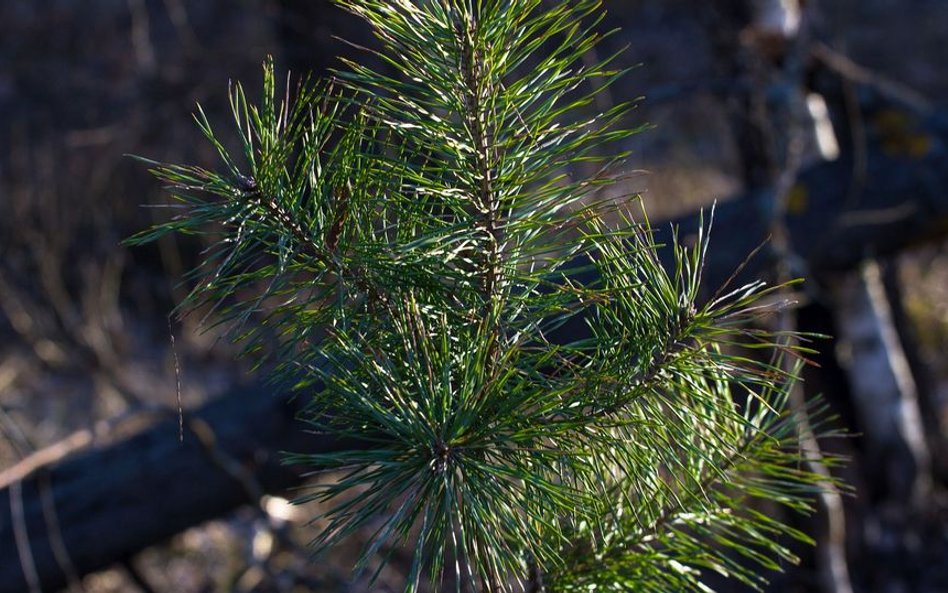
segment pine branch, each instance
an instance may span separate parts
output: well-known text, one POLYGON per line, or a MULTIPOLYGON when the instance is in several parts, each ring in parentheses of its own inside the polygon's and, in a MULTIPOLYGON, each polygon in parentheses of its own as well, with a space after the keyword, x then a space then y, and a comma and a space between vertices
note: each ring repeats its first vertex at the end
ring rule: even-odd
MULTIPOLYGON (((757 548, 781 558, 787 554, 759 532, 777 536, 785 530, 761 516, 731 516, 734 501, 720 494, 732 488, 803 510, 800 496, 814 489, 808 475, 778 469, 797 458, 766 447, 787 442, 773 422, 785 405, 779 387, 792 378, 776 363, 752 359, 748 350, 782 351, 774 336, 746 325, 772 309, 757 302, 771 290, 754 282, 697 306, 708 242, 704 225, 694 249, 680 248, 673 236, 674 270, 664 270, 651 229, 630 214, 632 197, 611 203, 595 193, 615 182, 624 154, 607 150, 637 131, 620 126, 628 104, 596 112, 594 97, 619 76, 607 60, 587 66, 581 58, 603 38, 595 29, 603 17, 598 0, 575 0, 547 8, 538 0, 339 0, 373 26, 383 48, 378 55, 397 75, 386 75, 351 60, 336 76, 346 85, 344 94, 301 87, 298 100, 276 100, 273 64, 266 64, 262 104, 251 107, 238 84, 230 95, 248 173, 244 173, 201 113, 197 123, 221 156, 225 172, 163 164, 154 169, 185 207, 184 215, 136 238, 145 242, 169 232, 202 233, 216 223, 223 239, 194 276, 199 282, 184 306, 211 304, 237 325, 233 336, 253 349, 274 352, 277 380, 294 385, 308 402, 306 418, 317 432, 370 442, 366 449, 290 457, 291 461, 345 472, 339 481, 317 484, 310 498, 328 504, 317 549, 326 549, 372 525, 375 531, 355 564, 362 571, 384 547, 402 545, 414 550, 405 590, 453 585, 456 591, 510 591, 530 575, 560 575, 565 590, 589 576, 569 572, 587 561, 575 557, 577 537, 603 536, 619 549, 610 585, 699 587, 697 567, 730 561, 711 546, 747 542, 740 552, 765 567, 774 566, 757 548), (580 315, 589 323, 590 337, 554 345, 545 336, 580 315), (601 171, 591 179, 572 180, 571 167, 594 162, 601 171), (743 477, 744 464, 780 478, 760 484, 743 477), (640 568, 663 554, 662 567, 681 567, 679 577, 640 568), (241 302, 238 292, 260 285, 260 296, 241 302), (621 547, 639 536, 662 544, 621 547), (699 522, 670 509, 690 509, 699 522), (590 268, 598 280, 582 282, 590 268)), ((734 576, 750 583, 750 573, 734 564, 734 576)), ((805 356, 807 348, 795 347, 784 353, 805 356)))

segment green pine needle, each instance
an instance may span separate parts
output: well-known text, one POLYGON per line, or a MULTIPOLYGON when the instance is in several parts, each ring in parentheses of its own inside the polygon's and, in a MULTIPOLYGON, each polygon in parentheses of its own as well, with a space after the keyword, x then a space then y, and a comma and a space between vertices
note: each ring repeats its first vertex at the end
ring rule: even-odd
POLYGON ((204 262, 188 276, 193 287, 181 310, 207 309, 249 353, 274 362, 274 379, 292 384, 309 403, 305 419, 316 430, 364 442, 364 448, 319 455, 291 455, 287 461, 334 473, 336 480, 316 483, 309 498, 328 505, 315 547, 325 551, 348 537, 370 535, 355 568, 363 571, 402 546, 414 555, 405 590, 512 591, 529 581, 546 591, 706 591, 705 574, 716 573, 755 587, 794 558, 785 541, 807 537, 763 513, 768 504, 808 513, 810 496, 826 486, 824 479, 805 471, 786 397, 798 373, 785 371, 784 357, 807 355, 809 348, 784 346, 786 336, 762 330, 775 307, 760 300, 781 288, 757 283, 724 289, 708 302, 700 296, 710 223, 692 248, 660 245, 633 197, 606 200, 603 190, 621 182, 621 141, 640 130, 621 127, 630 104, 597 110, 595 96, 623 74, 612 66, 615 55, 592 65, 583 59, 604 37, 597 30, 605 15, 598 0, 544 3, 539 0, 339 0, 338 4, 369 21, 379 40, 386 74, 349 60, 331 84, 278 84, 272 59, 265 62, 262 95, 254 102, 239 83, 229 89, 239 154, 233 154, 201 108, 194 119, 221 159, 217 169, 147 162, 172 195, 172 219, 130 239, 141 244, 171 233, 205 235, 210 243, 204 262), (586 326, 583 335, 567 335, 579 319, 586 326), (659 257, 665 248, 674 255, 671 269, 659 257))

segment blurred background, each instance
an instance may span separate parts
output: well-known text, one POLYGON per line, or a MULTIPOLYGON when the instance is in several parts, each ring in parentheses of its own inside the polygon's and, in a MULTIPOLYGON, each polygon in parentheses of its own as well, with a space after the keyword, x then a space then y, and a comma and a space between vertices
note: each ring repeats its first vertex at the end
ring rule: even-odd
MULTIPOLYGON (((310 446, 292 420, 292 406, 268 392, 215 331, 199 331, 198 315, 169 323, 169 312, 189 289, 183 275, 200 259, 201 238, 169 238, 146 248, 127 249, 119 242, 164 216, 162 190, 131 153, 159 161, 218 165, 190 116, 199 101, 221 131, 228 125, 226 94, 231 79, 257 89, 262 59, 271 53, 280 71, 327 73, 340 55, 365 56, 338 38, 372 46, 366 27, 325 0, 2 0, 0 9, 0 591, 168 592, 398 591, 406 561, 398 555, 373 586, 349 576, 357 542, 313 563, 305 546, 318 526, 307 524, 319 509, 286 505, 304 477, 278 465, 276 450, 310 446), (178 400, 189 413, 178 424, 178 400), (203 407, 221 395, 226 403, 203 407)), ((948 58, 948 1, 935 0, 607 0, 603 31, 620 27, 590 62, 625 48, 616 60, 632 73, 600 95, 601 106, 644 96, 627 123, 653 127, 632 140, 629 168, 644 170, 622 189, 642 192, 653 222, 678 218, 686 229, 696 209, 718 201, 708 282, 719 284, 764 237, 774 237, 748 270, 773 279, 807 276, 795 322, 799 329, 837 336, 820 344, 819 368, 808 369, 805 396, 821 393, 852 438, 821 441, 822 448, 851 458, 836 474, 855 488, 856 496, 824 496, 814 517, 792 519, 821 545, 799 550, 804 562, 772 577, 771 592, 948 592, 948 354, 948 58)))

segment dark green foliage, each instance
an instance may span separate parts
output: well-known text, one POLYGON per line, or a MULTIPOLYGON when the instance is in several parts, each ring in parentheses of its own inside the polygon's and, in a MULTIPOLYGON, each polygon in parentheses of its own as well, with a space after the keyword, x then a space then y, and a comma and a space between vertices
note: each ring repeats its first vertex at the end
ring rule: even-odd
POLYGON ((381 57, 399 76, 391 78, 353 62, 339 74, 335 88, 302 84, 280 100, 272 64, 266 63, 262 101, 253 107, 238 84, 230 95, 244 154, 229 155, 200 111, 197 122, 221 154, 222 172, 175 165, 154 166, 182 209, 176 218, 134 239, 145 242, 169 232, 212 233, 217 237, 184 308, 211 305, 250 351, 267 346, 263 331, 279 336, 278 374, 313 402, 308 420, 319 430, 369 440, 370 449, 290 459, 343 473, 340 480, 317 485, 312 497, 331 504, 317 547, 328 547, 359 530, 376 529, 357 567, 399 544, 415 550, 407 588, 511 590, 533 573, 548 591, 701 591, 702 571, 715 571, 754 585, 762 581, 758 571, 793 557, 780 541, 804 536, 754 510, 754 500, 805 510, 820 478, 803 471, 785 396, 794 378, 781 371, 788 349, 751 322, 773 309, 759 302, 768 291, 761 283, 737 288, 702 305, 698 299, 707 236, 688 249, 674 245, 677 267, 666 272, 648 224, 632 221, 635 197, 605 200, 601 189, 618 182, 623 154, 610 154, 615 142, 635 132, 618 127, 628 104, 596 114, 594 95, 622 73, 581 59, 596 45, 602 14, 598 0, 541 4, 540 0, 342 0, 340 4, 371 22, 384 47, 381 57), (588 336, 552 342, 548 336, 577 315, 587 320, 588 336), (579 169, 599 171, 587 180, 571 177, 579 169), (770 350, 763 358, 747 356, 750 348, 770 350))

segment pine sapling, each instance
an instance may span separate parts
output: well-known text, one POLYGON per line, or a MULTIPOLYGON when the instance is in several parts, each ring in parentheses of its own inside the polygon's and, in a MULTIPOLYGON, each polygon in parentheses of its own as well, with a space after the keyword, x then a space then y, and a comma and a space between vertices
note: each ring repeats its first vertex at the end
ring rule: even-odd
POLYGON ((709 239, 705 227, 692 247, 660 244, 635 195, 616 198, 623 176, 630 103, 597 111, 596 96, 623 75, 612 56, 590 64, 605 16, 598 0, 338 0, 338 4, 368 21, 379 41, 382 70, 348 60, 329 83, 302 82, 279 90, 273 61, 265 62, 263 92, 254 104, 239 83, 229 93, 237 135, 220 136, 199 107, 196 122, 221 159, 217 169, 152 162, 154 174, 168 186, 176 216, 133 239, 140 244, 170 233, 208 234, 206 259, 188 277, 193 286, 181 309, 211 308, 233 338, 310 404, 300 428, 330 433, 365 446, 321 455, 292 454, 286 459, 334 477, 315 482, 308 498, 328 505, 314 547, 322 551, 357 533, 368 540, 354 568, 379 567, 397 547, 410 551, 405 591, 707 591, 706 576, 713 572, 759 588, 769 571, 795 559, 786 542, 807 537, 756 509, 765 503, 805 512, 822 478, 804 470, 786 397, 796 374, 784 359, 807 351, 789 346, 754 322, 773 310, 762 298, 776 290, 760 282, 702 292, 701 275, 709 239), (224 146, 235 136, 238 153, 224 146))

